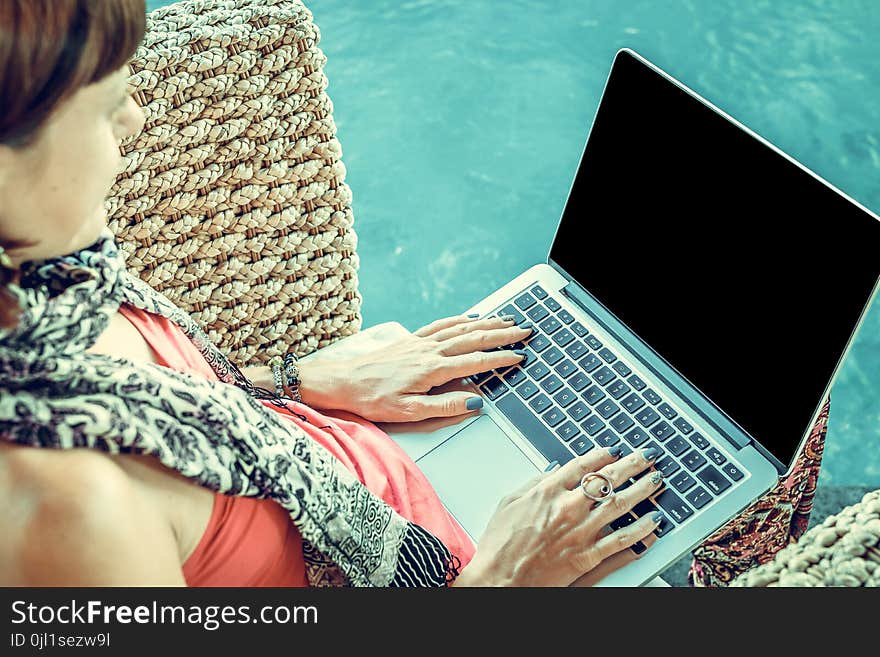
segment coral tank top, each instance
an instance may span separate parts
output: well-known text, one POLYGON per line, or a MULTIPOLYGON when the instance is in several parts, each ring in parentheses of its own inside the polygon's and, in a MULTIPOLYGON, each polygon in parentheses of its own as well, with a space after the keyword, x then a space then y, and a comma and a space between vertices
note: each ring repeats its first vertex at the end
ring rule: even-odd
MULTIPOLYGON (((356 415, 343 411, 321 412, 292 401, 286 402, 292 409, 306 416, 311 424, 302 422, 297 416, 264 400, 259 400, 264 406, 298 425, 346 466, 371 492, 385 501, 402 516, 434 533, 465 566, 473 556, 475 546, 456 520, 446 511, 429 482, 410 458, 388 435, 372 423, 356 415)), ((217 493, 215 497, 212 514, 201 540, 183 565, 183 574, 188 586, 307 586, 300 533, 283 507, 271 500, 231 496, 217 493)), ((153 351, 160 365, 216 381, 217 375, 180 327, 163 317, 123 303, 119 311, 141 334, 153 351)))

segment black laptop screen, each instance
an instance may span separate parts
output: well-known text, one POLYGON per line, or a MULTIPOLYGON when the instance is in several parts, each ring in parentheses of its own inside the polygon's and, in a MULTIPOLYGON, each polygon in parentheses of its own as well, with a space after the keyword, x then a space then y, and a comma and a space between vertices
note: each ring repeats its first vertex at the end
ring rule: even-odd
POLYGON ((549 257, 785 464, 789 463, 880 274, 880 221, 628 53, 617 55, 549 257))

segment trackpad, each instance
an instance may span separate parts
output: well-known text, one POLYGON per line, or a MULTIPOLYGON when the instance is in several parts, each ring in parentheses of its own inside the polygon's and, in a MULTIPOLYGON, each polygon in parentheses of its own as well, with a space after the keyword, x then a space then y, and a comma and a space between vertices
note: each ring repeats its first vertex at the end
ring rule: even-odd
POLYGON ((481 415, 478 419, 417 461, 418 465, 435 488, 441 500, 474 540, 478 541, 501 499, 512 492, 538 473, 539 469, 517 448, 488 415, 481 415))

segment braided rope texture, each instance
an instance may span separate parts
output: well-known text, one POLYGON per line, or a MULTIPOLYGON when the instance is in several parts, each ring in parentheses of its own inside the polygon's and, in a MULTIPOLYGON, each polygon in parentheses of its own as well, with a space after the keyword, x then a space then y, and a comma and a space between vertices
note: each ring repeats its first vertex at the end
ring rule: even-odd
POLYGON ((829 516, 823 523, 809 530, 797 541, 780 550, 771 561, 745 572, 732 582, 730 586, 747 587, 820 587, 824 586, 843 587, 880 587, 880 489, 866 494, 860 502, 845 508, 838 514, 829 516))
POLYGON ((148 13, 146 37, 130 62, 130 89, 147 117, 144 130, 121 143, 124 165, 106 201, 108 223, 127 259, 128 269, 189 313, 232 361, 241 366, 262 364, 291 348, 301 356, 361 329, 357 247, 351 203, 323 68, 327 59, 318 46, 321 35, 310 11, 299 0, 185 0, 148 13))

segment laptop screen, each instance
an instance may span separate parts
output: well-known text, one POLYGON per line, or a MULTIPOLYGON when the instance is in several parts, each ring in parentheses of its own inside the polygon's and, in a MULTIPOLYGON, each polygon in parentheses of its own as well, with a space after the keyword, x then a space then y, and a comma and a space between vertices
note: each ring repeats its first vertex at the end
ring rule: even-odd
POLYGON ((549 257, 783 463, 789 464, 880 275, 880 223, 873 216, 627 52, 622 50, 615 60, 549 257))

